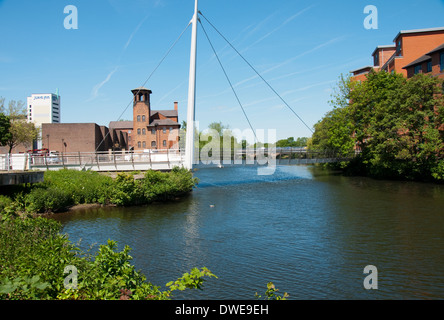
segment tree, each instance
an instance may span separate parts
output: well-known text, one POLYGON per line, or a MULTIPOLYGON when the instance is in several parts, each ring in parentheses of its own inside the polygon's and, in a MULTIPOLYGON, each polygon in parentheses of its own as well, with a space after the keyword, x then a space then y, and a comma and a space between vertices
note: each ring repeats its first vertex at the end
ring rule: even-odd
POLYGON ((4 113, 10 120, 9 134, 4 138, 3 145, 9 146, 9 153, 11 153, 13 148, 14 148, 21 144, 28 145, 32 143, 38 136, 38 130, 33 123, 26 122, 26 110, 22 101, 11 100, 8 105, 8 108, 4 109, 4 97, 0 102, 0 113, 4 113))
POLYGON ((307 146, 308 138, 306 137, 299 137, 295 142, 294 137, 288 137, 290 138, 280 140, 276 142, 276 147, 280 148, 291 147, 305 147, 307 146))
POLYGON ((223 125, 222 122, 211 122, 208 127, 209 129, 217 131, 219 135, 220 136, 222 137, 225 130, 229 129, 229 126, 227 125, 223 125))
POLYGON ((4 114, 0 113, 0 146, 5 146, 11 135, 10 131, 9 131, 11 126, 9 117, 5 116, 4 114))
POLYGON ((334 109, 326 114, 324 118, 315 125, 315 130, 311 142, 313 148, 331 148, 344 153, 352 151, 355 145, 362 151, 352 165, 359 169, 361 174, 384 178, 399 178, 421 180, 434 179, 439 180, 444 178, 444 131, 443 116, 444 110, 443 95, 443 81, 435 77, 419 74, 408 80, 400 74, 382 72, 370 72, 364 82, 360 83, 341 78, 336 94, 332 101, 334 109))

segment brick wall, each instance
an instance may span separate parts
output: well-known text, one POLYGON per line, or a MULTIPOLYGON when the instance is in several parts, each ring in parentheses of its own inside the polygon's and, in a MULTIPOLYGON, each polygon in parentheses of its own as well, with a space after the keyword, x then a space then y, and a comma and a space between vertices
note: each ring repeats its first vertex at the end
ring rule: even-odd
POLYGON ((52 151, 65 152, 95 152, 98 147, 98 151, 107 151, 109 147, 109 140, 102 143, 103 137, 102 133, 106 133, 107 128, 102 128, 98 125, 94 123, 64 123, 58 124, 52 123, 54 124, 42 124, 42 147, 47 148, 52 151))

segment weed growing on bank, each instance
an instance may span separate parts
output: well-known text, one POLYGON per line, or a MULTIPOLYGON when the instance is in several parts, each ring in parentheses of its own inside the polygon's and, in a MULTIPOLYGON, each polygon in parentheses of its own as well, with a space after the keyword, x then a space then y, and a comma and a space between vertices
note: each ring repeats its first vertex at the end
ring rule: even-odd
POLYGON ((185 169, 176 168, 169 172, 147 171, 142 179, 134 179, 133 173, 120 173, 115 179, 92 171, 79 171, 71 170, 49 171, 45 172, 44 182, 35 184, 31 186, 24 186, 20 189, 16 189, 10 196, 0 196, 0 208, 6 212, 45 213, 62 211, 79 204, 95 204, 125 206, 148 204, 154 202, 170 201, 190 193, 197 183, 197 178, 193 178, 192 173, 185 169))

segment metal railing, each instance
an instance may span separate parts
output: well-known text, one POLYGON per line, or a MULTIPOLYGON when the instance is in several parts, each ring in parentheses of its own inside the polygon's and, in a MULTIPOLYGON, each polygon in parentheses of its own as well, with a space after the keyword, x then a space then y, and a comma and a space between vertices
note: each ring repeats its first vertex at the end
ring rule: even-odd
POLYGON ((177 166, 182 166, 184 154, 179 150, 167 149, 169 150, 151 150, 128 152, 123 151, 105 152, 96 152, 86 153, 82 152, 50 154, 29 154, 29 168, 33 170, 48 170, 71 169, 101 171, 121 171, 144 170, 169 170, 177 166))
MULTIPOLYGON (((176 167, 182 167, 184 163, 184 150, 170 149, 166 150, 122 151, 96 152, 87 153, 83 152, 38 154, 0 154, 0 170, 6 171, 15 170, 54 170, 67 169, 101 171, 123 171, 170 170, 176 167)), ((244 149, 234 150, 228 153, 221 152, 217 150, 212 151, 211 156, 200 154, 198 166, 206 166, 214 164, 225 164, 241 165, 270 163, 280 165, 308 164, 343 161, 347 161, 356 156, 356 153, 344 156, 332 151, 321 151, 307 150, 303 148, 260 148, 256 149, 244 149)))

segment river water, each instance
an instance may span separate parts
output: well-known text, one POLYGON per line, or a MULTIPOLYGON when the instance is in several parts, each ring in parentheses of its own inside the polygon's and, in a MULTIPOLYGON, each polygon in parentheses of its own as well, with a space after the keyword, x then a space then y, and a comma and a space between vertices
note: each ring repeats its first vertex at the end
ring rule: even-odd
POLYGON ((153 284, 163 286, 195 267, 207 267, 219 278, 207 280, 203 291, 188 291, 175 296, 181 299, 255 299, 255 292, 264 294, 267 282, 272 281, 281 293, 288 292, 291 299, 444 299, 444 186, 423 183, 382 181, 359 177, 345 177, 311 166, 279 166, 273 175, 258 175, 255 167, 199 169, 195 174, 201 181, 190 196, 172 203, 128 208, 97 208, 55 215, 55 219, 61 221, 71 241, 76 242, 81 239, 81 248, 87 248, 91 244, 105 244, 108 239, 118 240, 120 250, 125 245, 129 245, 137 269, 142 271, 153 284), (378 290, 364 289, 364 269, 368 264, 377 267, 378 290))

